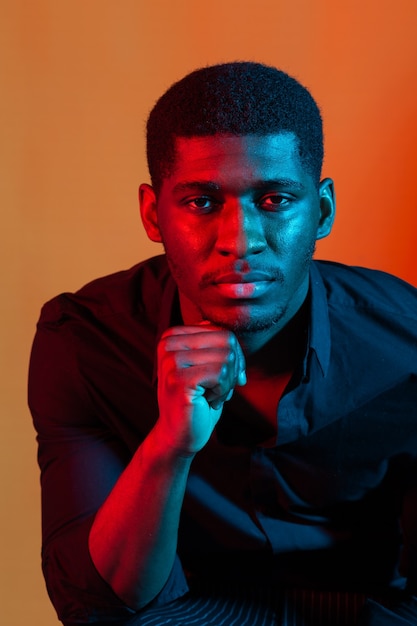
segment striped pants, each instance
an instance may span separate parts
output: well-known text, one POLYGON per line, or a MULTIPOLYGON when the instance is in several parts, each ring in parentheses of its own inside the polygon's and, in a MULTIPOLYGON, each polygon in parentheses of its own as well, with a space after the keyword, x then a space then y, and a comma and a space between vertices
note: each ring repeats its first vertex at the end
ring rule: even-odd
POLYGON ((343 592, 321 592, 309 590, 290 589, 277 592, 256 590, 258 591, 244 595, 229 593, 225 596, 218 594, 200 594, 196 596, 190 595, 175 601, 164 607, 150 610, 134 619, 129 626, 305 626, 354 626, 366 599, 363 594, 343 592))

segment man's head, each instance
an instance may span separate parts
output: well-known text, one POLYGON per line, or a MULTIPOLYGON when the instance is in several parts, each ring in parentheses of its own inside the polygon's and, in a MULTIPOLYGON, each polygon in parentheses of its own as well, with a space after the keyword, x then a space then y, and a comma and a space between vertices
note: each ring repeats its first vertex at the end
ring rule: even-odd
POLYGON ((297 311, 305 299, 309 283, 309 268, 316 240, 327 236, 331 229, 334 213, 333 182, 329 179, 319 181, 323 153, 322 126, 319 110, 309 93, 293 79, 275 69, 252 63, 233 63, 195 71, 174 85, 156 104, 148 122, 148 157, 153 186, 141 184, 139 195, 143 223, 151 240, 163 243, 172 275, 177 283, 184 322, 193 325, 205 320, 234 331, 239 335, 262 341, 278 332, 297 311))
POLYGON ((157 102, 150 114, 147 126, 147 149, 148 165, 155 192, 159 191, 163 178, 171 174, 175 161, 175 146, 177 138, 206 137, 218 134, 228 134, 238 136, 276 134, 282 132, 292 132, 297 137, 300 160, 318 185, 320 177, 323 157, 323 136, 321 116, 316 103, 308 91, 293 78, 278 69, 254 62, 236 62, 216 65, 196 70, 173 85, 157 102))

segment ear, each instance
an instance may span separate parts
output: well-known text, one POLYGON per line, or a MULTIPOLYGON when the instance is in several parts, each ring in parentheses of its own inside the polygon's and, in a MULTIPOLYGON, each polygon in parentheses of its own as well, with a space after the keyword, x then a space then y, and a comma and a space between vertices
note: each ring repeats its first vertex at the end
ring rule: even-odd
POLYGON ((157 204, 156 195, 153 187, 147 184, 141 184, 139 188, 139 203, 141 216, 143 225, 150 240, 155 242, 162 243, 161 234, 159 228, 157 214, 157 204))
POLYGON ((317 233, 317 239, 321 239, 327 237, 331 231, 334 220, 336 207, 334 185, 333 180, 329 178, 325 178, 320 182, 319 187, 320 217, 317 233))

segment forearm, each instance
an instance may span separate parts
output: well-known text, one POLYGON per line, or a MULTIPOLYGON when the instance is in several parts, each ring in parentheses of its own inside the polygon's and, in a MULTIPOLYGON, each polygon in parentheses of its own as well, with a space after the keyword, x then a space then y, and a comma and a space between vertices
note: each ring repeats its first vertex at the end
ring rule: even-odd
POLYGON ((90 553, 97 570, 122 600, 133 609, 139 609, 148 603, 159 593, 166 582, 173 566, 177 547, 178 526, 189 469, 193 457, 207 443, 221 414, 224 402, 229 398, 236 384, 245 384, 243 353, 235 336, 223 330, 206 326, 178 327, 168 330, 163 336, 158 346, 158 400, 160 415, 157 424, 138 450, 98 512, 90 534, 90 553))
POLYGON ((97 569, 116 594, 132 608, 138 609, 150 602, 161 590, 169 576, 176 555, 178 526, 185 488, 192 457, 185 458, 168 449, 157 425, 137 451, 110 494, 98 512, 90 533, 89 545, 92 559, 97 569))

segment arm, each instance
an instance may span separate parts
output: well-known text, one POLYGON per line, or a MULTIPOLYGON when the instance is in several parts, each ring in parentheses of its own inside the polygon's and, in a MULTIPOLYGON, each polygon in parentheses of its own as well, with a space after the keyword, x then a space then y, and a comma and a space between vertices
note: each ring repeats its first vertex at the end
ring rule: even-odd
POLYGON ((157 424, 139 448, 100 509, 91 529, 89 543, 91 556, 97 569, 116 594, 132 607, 138 609, 151 601, 163 587, 170 573, 176 553, 178 526, 189 468, 195 455, 207 442, 222 412, 223 404, 231 395, 236 384, 245 384, 244 357, 234 334, 206 325, 198 327, 180 327, 171 329, 162 337, 158 350, 158 400, 160 412, 157 424))

